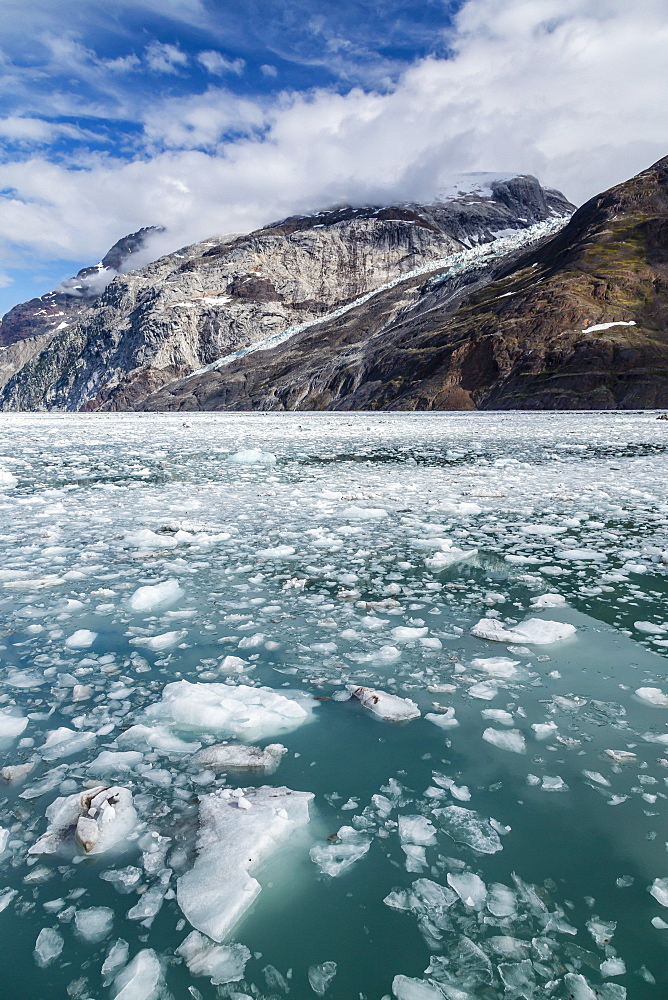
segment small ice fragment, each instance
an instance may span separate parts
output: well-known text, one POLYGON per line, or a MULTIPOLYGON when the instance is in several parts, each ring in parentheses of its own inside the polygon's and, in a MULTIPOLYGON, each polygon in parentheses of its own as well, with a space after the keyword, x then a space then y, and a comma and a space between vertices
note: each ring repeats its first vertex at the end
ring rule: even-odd
POLYGON ((655 878, 654 882, 648 891, 663 907, 668 907, 668 879, 655 878))
POLYGON ((556 792, 568 791, 569 790, 568 786, 560 776, 544 776, 542 779, 541 789, 545 791, 556 792))
POLYGON ((531 727, 534 731, 537 740, 546 740, 556 732, 558 728, 557 724, 552 721, 545 723, 540 723, 532 724, 531 727))
POLYGON ((98 636, 98 633, 86 629, 82 629, 76 631, 65 640, 65 644, 68 648, 75 649, 84 649, 90 647, 98 636))
POLYGON ((215 986, 239 981, 244 978, 245 967, 251 956, 249 949, 241 944, 223 945, 212 942, 209 938, 197 931, 192 931, 175 951, 185 959, 190 973, 195 976, 207 976, 215 986))
POLYGON ((109 948, 105 959, 101 968, 101 973, 104 985, 107 986, 115 977, 121 968, 127 964, 129 952, 129 944, 123 939, 118 939, 109 948))
POLYGON ((455 716, 455 708, 449 707, 442 712, 436 713, 425 713, 425 720, 441 728, 446 729, 457 727, 459 723, 455 716))
POLYGON ((60 727, 47 733, 45 742, 40 751, 44 760, 53 761, 76 754, 93 746, 96 738, 94 733, 88 732, 80 732, 64 727, 60 727))
POLYGON ((623 975, 626 973, 626 966, 624 961, 618 957, 611 957, 601 963, 600 968, 601 974, 604 978, 608 978, 623 975))
POLYGON ((351 687, 349 689, 352 695, 359 700, 362 706, 385 721, 402 722, 411 720, 420 717, 421 713, 416 704, 409 699, 404 699, 396 695, 366 687, 351 687))
POLYGON ((471 663, 472 669, 483 672, 493 677, 501 679, 513 679, 518 673, 517 668, 520 661, 514 660, 507 657, 488 657, 486 658, 474 658, 471 663))
POLYGON ((116 976, 112 989, 112 1000, 158 1000, 162 993, 162 969, 156 953, 151 949, 144 949, 138 953, 132 961, 116 976))
POLYGON ((337 969, 336 963, 332 961, 327 961, 320 964, 310 966, 308 970, 308 977, 312 990, 319 996, 324 996, 330 984, 336 975, 337 969))
POLYGON ((436 843, 436 830, 432 823, 429 819, 419 815, 405 815, 399 817, 398 826, 399 836, 402 843, 406 843, 427 846, 432 845, 436 843))
POLYGON ((38 934, 33 952, 36 964, 41 968, 45 968, 52 964, 60 955, 64 946, 64 940, 61 934, 55 928, 45 927, 38 934))
POLYGON ((517 898, 514 892, 506 886, 500 883, 492 883, 489 888, 487 900, 487 908, 494 916, 503 917, 514 916, 517 911, 517 898))
POLYGON ((433 814, 440 822, 444 832, 456 842, 464 844, 481 854, 492 854, 503 849, 498 834, 487 820, 474 811, 460 806, 451 805, 442 808, 434 809, 433 814))
POLYGON ((487 888, 481 878, 475 874, 470 872, 464 872, 460 873, 447 873, 447 881, 457 894, 465 905, 475 909, 481 909, 484 905, 487 898, 487 888))
POLYGON ((317 844, 310 850, 310 857, 322 873, 331 877, 337 877, 347 870, 356 862, 366 855, 371 845, 371 837, 362 831, 358 831, 349 826, 342 826, 337 833, 335 843, 317 844))
POLYGON ((108 936, 113 926, 113 911, 110 907, 94 907, 78 910, 75 914, 74 919, 76 931, 81 938, 89 943, 98 943, 108 936))
POLYGON ((515 642, 537 644, 549 644, 563 640, 571 636, 578 630, 572 624, 533 618, 517 625, 506 628, 498 621, 492 618, 482 618, 471 630, 471 634, 480 638, 502 642, 515 642))
POLYGON ((405 642, 421 638, 427 635, 429 630, 427 627, 419 627, 399 626, 392 629, 390 635, 396 641, 405 642))
POLYGON ((169 648, 182 641, 188 634, 187 630, 182 629, 163 633, 158 635, 145 637, 134 637, 129 640, 130 644, 144 647, 155 652, 159 652, 169 648))
POLYGON ((653 687, 643 687, 634 691, 637 697, 644 702, 659 708, 668 708, 668 696, 661 689, 653 687))
POLYGON ((514 721, 513 715, 509 712, 501 709, 484 709, 480 711, 483 718, 508 726, 512 726, 514 721))
POLYGON ((5 767, 0 770, 0 777, 5 781, 9 783, 23 780, 27 775, 31 773, 35 766, 34 762, 26 762, 28 763, 17 765, 10 765, 5 767))
POLYGON ((171 579, 159 584, 143 586, 138 588, 129 599, 128 607, 131 611, 139 613, 144 612, 152 612, 169 606, 177 601, 183 596, 183 592, 177 580, 171 579))
POLYGON ((585 777, 599 785, 607 787, 610 787, 610 783, 603 775, 598 772, 589 771, 585 769, 582 772, 585 777))
POLYGON ((28 718, 19 715, 15 715, 5 710, 0 710, 0 739, 12 739, 16 738, 24 732, 29 722, 28 718))
POLYGON ((431 556, 424 559, 425 566, 433 572, 438 573, 458 563, 467 561, 475 557, 478 553, 478 549, 464 550, 453 546, 446 549, 437 551, 431 556))
POLYGON ((651 922, 653 926, 657 929, 668 929, 668 923, 661 918, 657 916, 657 917, 652 918, 651 922))
POLYGON ((562 595, 555 593, 547 593, 542 595, 531 598, 531 606, 535 609, 561 607, 567 604, 566 600, 562 595))
POLYGON ((228 456, 227 461, 237 464, 248 465, 272 465, 276 463, 276 455, 270 452, 264 452, 256 448, 242 449, 228 456))
POLYGON ((526 752, 526 746, 525 739, 519 730, 500 731, 492 728, 487 728, 482 735, 482 739, 500 749, 516 753, 522 754, 526 752))

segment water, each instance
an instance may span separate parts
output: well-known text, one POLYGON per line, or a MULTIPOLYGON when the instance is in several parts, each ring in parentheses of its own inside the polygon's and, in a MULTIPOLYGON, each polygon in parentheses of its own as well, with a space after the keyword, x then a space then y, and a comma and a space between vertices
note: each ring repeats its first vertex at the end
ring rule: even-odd
MULTIPOLYGON (((2 741, 0 766, 35 763, 29 775, 0 789, 0 825, 9 831, 0 885, 16 892, 0 915, 5 950, 0 973, 1 996, 107 998, 119 987, 102 981, 101 964, 118 937, 128 942, 130 957, 151 948, 161 961, 163 986, 127 994, 134 1000, 167 991, 174 997, 313 995, 308 968, 335 961, 328 999, 399 997, 552 997, 661 998, 666 995, 666 930, 651 923, 668 912, 647 890, 668 875, 665 823, 668 752, 656 737, 667 733, 668 711, 634 695, 649 687, 668 694, 666 580, 668 570, 667 425, 651 413, 491 414, 3 415, 0 451, 0 651, 3 680, 0 710, 28 719, 24 732, 2 741), (133 724, 148 721, 143 709, 160 701, 165 684, 178 680, 258 685, 320 698, 303 726, 255 742, 280 742, 289 750, 271 776, 208 774, 189 755, 146 746, 130 771, 102 776, 132 791, 139 824, 118 850, 86 858, 66 844, 56 856, 26 853, 46 828, 45 808, 55 799, 101 782, 88 766, 133 724), (274 785, 314 793, 310 821, 254 873, 263 889, 230 938, 251 951, 243 981, 218 986, 190 972, 176 950, 190 931, 175 897, 176 879, 194 864, 200 798, 224 786, 274 785), (475 639, 470 629, 486 614, 508 627, 533 617, 576 625, 574 637, 544 646, 475 639), (335 879, 322 874, 308 854, 345 825, 368 834, 369 851, 335 879), (347 684, 364 684, 414 700, 424 716, 401 726, 377 719, 345 694, 347 684), (454 895, 448 880, 464 872, 508 887, 509 915, 496 917, 486 901, 473 908, 454 895), (408 862, 396 829, 399 816, 429 817, 438 831, 421 865, 408 862), (451 836, 450 805, 464 809, 503 849, 483 854, 451 836), (178 579, 181 599, 155 612, 131 612, 127 601, 138 587, 178 579), (91 746, 61 759, 43 760, 44 737, 60 727, 95 735, 91 746), (113 910, 112 933, 96 944, 77 934, 75 914, 93 906, 113 910), (64 950, 46 969, 34 963, 34 941, 45 926, 61 933, 64 950), (146 925, 125 916, 148 888, 167 891, 160 910, 146 925), (487 728, 524 737, 524 753, 505 751, 481 737, 487 728), (123 896, 101 873, 137 866, 137 883, 123 896), (186 633, 162 651, 132 641, 173 631, 186 633), (426 902, 421 879, 447 889, 448 906, 426 902), (533 609, 531 600, 548 592, 564 596, 564 607, 533 609), (455 549, 467 555, 441 571, 425 562, 455 549), (444 729, 423 717, 453 709, 458 725, 444 729), (265 453, 255 465, 230 461, 230 455, 253 448, 265 453), (220 673, 226 654, 244 659, 242 675, 220 673), (65 644, 81 629, 97 634, 86 649, 65 644), (491 657, 508 657, 516 666, 497 672, 491 657), (156 865, 144 851, 152 844, 165 849, 156 865), (428 631, 397 639, 397 627, 428 631), (74 702, 75 683, 92 689, 74 702)), ((221 742, 221 734, 173 726, 172 735, 206 744, 221 742)))

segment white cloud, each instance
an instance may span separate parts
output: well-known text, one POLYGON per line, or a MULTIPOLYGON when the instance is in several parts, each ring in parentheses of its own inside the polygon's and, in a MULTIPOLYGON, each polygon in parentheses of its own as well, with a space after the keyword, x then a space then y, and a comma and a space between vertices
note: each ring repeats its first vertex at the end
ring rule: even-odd
POLYGON ((197 54, 197 60, 210 74, 221 76, 227 73, 231 73, 239 75, 242 73, 246 65, 244 60, 240 58, 232 60, 228 59, 219 52, 215 50, 205 50, 197 54))
POLYGON ((4 288, 10 286, 13 282, 14 279, 5 272, 0 270, 0 288, 4 288))
POLYGON ((264 64, 260 66, 260 70, 263 75, 269 78, 276 78, 278 75, 278 71, 276 67, 270 64, 264 64))
MULTIPOLYGON (((72 170, 36 157, 26 163, 0 165, 0 189, 14 189, 16 195, 0 203, 0 237, 42 255, 95 260, 116 238, 143 225, 162 224, 171 228, 159 247, 164 250, 219 232, 243 231, 289 214, 347 201, 362 203, 431 198, 449 173, 480 170, 529 172, 578 202, 629 176, 667 153, 668 109, 664 85, 668 22, 665 0, 589 0, 467 0, 448 40, 453 57, 418 61, 387 93, 369 93, 358 87, 343 95, 323 89, 306 94, 281 94, 268 103, 235 97, 223 88, 209 88, 204 94, 159 102, 145 111, 145 155, 131 163, 98 156, 72 170)), ((174 72, 186 56, 177 49, 178 57, 161 55, 174 72)))
POLYGON ((154 41, 147 46, 144 51, 146 62, 150 70, 157 73, 176 74, 189 63, 188 55, 181 50, 178 45, 154 41))

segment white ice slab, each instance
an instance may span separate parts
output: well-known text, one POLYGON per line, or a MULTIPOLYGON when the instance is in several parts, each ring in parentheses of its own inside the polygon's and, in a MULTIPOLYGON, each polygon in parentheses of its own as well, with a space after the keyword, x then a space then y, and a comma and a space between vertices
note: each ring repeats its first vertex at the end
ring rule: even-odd
POLYGON ((563 623, 533 618, 514 626, 504 627, 502 623, 492 618, 482 618, 471 630, 471 634, 477 637, 507 643, 527 643, 539 645, 553 643, 571 637, 576 631, 576 627, 568 623, 563 623))
POLYGON ((250 873, 266 862, 289 838, 293 831, 309 822, 309 804, 314 797, 312 793, 293 791, 284 787, 271 788, 265 786, 245 790, 228 788, 203 797, 200 804, 200 828, 197 845, 198 855, 194 867, 177 881, 177 900, 185 916, 194 927, 219 943, 230 933, 261 891, 261 885, 250 873))
POLYGON ((414 702, 389 693, 367 687, 349 687, 350 693, 361 702, 364 708, 386 721, 397 722, 404 722, 420 717, 420 710, 414 702))

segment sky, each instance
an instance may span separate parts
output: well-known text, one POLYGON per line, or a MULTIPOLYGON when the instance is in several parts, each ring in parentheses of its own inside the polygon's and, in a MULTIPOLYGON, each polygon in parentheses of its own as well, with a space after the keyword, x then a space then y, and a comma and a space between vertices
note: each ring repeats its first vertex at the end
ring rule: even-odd
POLYGON ((292 214, 345 205, 433 199, 452 173, 480 171, 531 173, 578 204, 668 154, 668 2, 661 0, 213 0, 3 0, 0 27, 0 311, 50 289, 83 266, 96 263, 117 239, 146 225, 167 229, 146 248, 146 260, 209 236, 247 231, 292 214))

